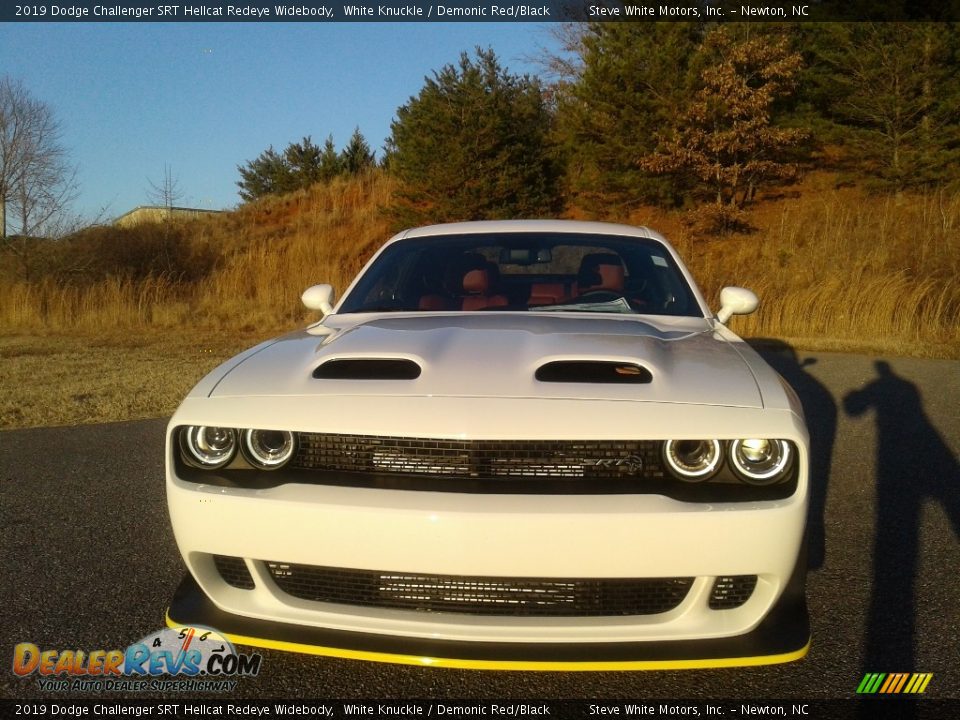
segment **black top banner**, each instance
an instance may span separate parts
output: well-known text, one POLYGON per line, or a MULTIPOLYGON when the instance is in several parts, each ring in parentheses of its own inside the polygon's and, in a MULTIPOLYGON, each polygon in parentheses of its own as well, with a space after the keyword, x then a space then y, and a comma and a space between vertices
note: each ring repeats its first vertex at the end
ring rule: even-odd
POLYGON ((31 3, 4 4, 0 9, 0 22, 414 22, 625 22, 648 21, 753 22, 896 21, 960 21, 960 0, 896 0, 868 2, 857 0, 798 0, 787 2, 708 0, 704 1, 642 0, 621 2, 616 0, 533 0, 526 2, 511 0, 449 0, 437 2, 431 0, 385 1, 302 0, 290 2, 237 1, 231 2, 153 2, 148 0, 116 1, 67 0, 57 1, 39 0, 31 3))

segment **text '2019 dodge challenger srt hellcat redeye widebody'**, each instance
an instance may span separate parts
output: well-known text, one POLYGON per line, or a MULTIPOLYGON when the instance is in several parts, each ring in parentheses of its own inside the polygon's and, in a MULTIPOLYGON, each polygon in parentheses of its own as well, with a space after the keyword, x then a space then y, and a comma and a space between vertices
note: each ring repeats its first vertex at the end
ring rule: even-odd
POLYGON ((167 428, 166 483, 173 530, 189 573, 174 596, 167 622, 213 626, 236 642, 348 657, 462 667, 536 669, 629 669, 707 667, 784 662, 801 658, 808 648, 804 543, 808 490, 808 437, 800 404, 792 390, 749 346, 724 326, 731 315, 753 312, 758 298, 744 288, 724 288, 714 315, 671 245, 647 228, 568 221, 495 221, 432 226, 398 233, 372 258, 335 307, 330 285, 311 286, 302 301, 325 315, 315 326, 255 346, 212 371, 183 401, 167 428))

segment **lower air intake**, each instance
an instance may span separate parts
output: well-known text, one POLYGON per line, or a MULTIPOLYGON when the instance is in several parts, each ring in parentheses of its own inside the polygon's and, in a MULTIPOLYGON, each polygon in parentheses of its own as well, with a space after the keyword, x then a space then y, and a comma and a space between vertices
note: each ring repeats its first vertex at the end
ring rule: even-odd
POLYGON ((229 556, 213 555, 213 561, 219 573, 225 582, 235 588, 249 590, 254 588, 255 584, 246 564, 242 558, 229 556))
POLYGON ((289 595, 305 600, 360 606, 432 612, 468 613, 478 615, 544 617, 648 615, 667 612, 680 604, 689 592, 694 578, 590 579, 526 578, 436 575, 348 569, 268 562, 267 567, 278 587, 289 595))
POLYGON ((738 576, 724 576, 716 578, 709 600, 709 607, 714 610, 731 609, 739 607, 746 603, 752 595, 757 583, 757 575, 742 575, 738 576))

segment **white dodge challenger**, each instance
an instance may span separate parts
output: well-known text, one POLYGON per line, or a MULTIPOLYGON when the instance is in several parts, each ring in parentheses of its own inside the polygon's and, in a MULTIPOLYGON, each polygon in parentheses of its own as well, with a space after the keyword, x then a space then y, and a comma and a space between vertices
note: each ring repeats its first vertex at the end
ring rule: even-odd
POLYGON ((500 221, 441 225, 404 231, 382 246, 335 306, 330 285, 308 288, 302 301, 325 315, 319 323, 247 350, 211 372, 190 393, 169 422, 166 446, 166 486, 173 531, 188 571, 168 610, 168 623, 212 626, 237 643, 347 657, 460 667, 534 669, 635 669, 708 667, 785 662, 804 657, 810 641, 805 595, 804 535, 808 493, 808 437, 800 404, 788 384, 724 323, 757 307, 757 297, 743 288, 725 288, 715 314, 665 238, 643 227, 564 221, 500 221))

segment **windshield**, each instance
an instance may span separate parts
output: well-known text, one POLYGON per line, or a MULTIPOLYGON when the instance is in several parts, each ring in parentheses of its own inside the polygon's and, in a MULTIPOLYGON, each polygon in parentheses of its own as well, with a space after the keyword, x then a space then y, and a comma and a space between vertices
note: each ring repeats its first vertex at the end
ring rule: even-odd
POLYGON ((562 233, 499 233, 424 237, 397 241, 384 250, 343 301, 340 313, 407 311, 510 311, 632 313, 703 317, 700 309, 686 281, 667 249, 657 240, 632 237, 562 233))

